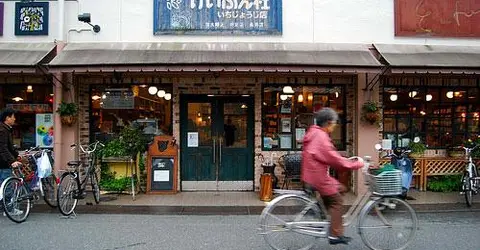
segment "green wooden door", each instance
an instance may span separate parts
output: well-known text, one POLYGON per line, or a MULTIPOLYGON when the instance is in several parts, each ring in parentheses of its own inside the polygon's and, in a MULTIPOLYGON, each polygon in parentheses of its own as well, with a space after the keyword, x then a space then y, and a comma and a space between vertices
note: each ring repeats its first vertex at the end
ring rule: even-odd
POLYGON ((181 100, 181 168, 182 190, 253 190, 253 184, 253 111, 253 102, 251 97, 227 96, 217 96, 213 97, 194 95, 182 95, 181 100))

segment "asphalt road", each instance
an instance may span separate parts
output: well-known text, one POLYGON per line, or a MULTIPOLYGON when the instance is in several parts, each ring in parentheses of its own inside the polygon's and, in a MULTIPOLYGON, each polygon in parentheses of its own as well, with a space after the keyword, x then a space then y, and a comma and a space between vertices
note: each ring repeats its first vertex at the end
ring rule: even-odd
MULTIPOLYGON (((32 213, 25 223, 16 224, 4 217, 0 217, 0 249, 98 249, 102 250, 125 249, 129 250, 146 249, 173 249, 177 250, 204 249, 213 249, 217 250, 226 249, 252 250, 269 249, 262 236, 257 234, 258 216, 254 215, 202 216, 107 214, 80 214, 75 218, 65 218, 53 213, 32 213)), ((480 249, 480 212, 453 212, 451 213, 419 213, 420 227, 414 243, 409 249, 448 249, 463 250, 480 249)), ((347 234, 355 239, 349 246, 329 246, 324 239, 319 239, 314 249, 367 249, 353 228, 347 228, 347 234)))

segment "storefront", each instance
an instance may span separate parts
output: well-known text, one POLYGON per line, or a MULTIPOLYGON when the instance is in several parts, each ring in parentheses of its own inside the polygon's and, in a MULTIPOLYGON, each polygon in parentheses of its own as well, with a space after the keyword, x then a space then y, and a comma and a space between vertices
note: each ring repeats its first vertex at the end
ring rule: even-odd
POLYGON ((301 151, 301 139, 306 129, 313 121, 309 113, 325 106, 335 108, 341 115, 341 127, 333 137, 336 145, 348 154, 355 152, 354 137, 356 122, 354 118, 358 75, 378 71, 380 65, 365 45, 301 44, 183 43, 126 44, 114 43, 110 44, 69 44, 50 64, 52 72, 64 72, 72 75, 79 103, 84 104, 80 109, 79 136, 82 143, 115 135, 123 123, 153 124, 156 132, 173 135, 179 145, 178 186, 180 190, 258 190, 261 171, 260 160, 254 156, 260 153, 268 157, 275 152, 275 161, 284 153, 301 151))
POLYGON ((54 120, 53 101, 54 95, 52 82, 52 78, 47 72, 43 65, 51 60, 55 53, 55 45, 50 43, 4 43, 0 45, 0 84, 0 109, 8 107, 15 109, 17 111, 16 118, 16 124, 13 128, 13 134, 14 144, 18 146, 20 150, 24 150, 36 146, 53 149, 54 141, 54 120))

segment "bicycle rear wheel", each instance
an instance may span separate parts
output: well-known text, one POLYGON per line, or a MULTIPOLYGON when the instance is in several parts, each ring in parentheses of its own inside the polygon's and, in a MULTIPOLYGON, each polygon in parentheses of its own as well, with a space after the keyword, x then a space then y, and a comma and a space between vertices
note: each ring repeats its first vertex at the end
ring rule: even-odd
POLYGON ((78 196, 79 190, 74 174, 68 172, 63 174, 60 180, 57 190, 57 194, 58 206, 59 210, 63 215, 68 216, 73 213, 78 201, 78 199, 74 197, 78 196))
POLYGON ((93 171, 90 176, 91 183, 93 196, 96 203, 97 205, 100 201, 100 192, 98 180, 97 175, 95 171, 93 171))
POLYGON ((359 219, 358 226, 359 233, 364 243, 371 249, 389 249, 396 250, 405 249, 413 240, 416 233, 418 223, 416 214, 412 207, 409 204, 402 200, 397 198, 381 198, 373 201, 371 201, 363 208, 359 219))
POLYGON ((29 215, 31 206, 31 196, 29 192, 24 184, 21 179, 17 178, 11 178, 6 180, 5 184, 2 191, 3 196, 3 203, 4 211, 7 217, 14 222, 19 223, 24 222, 29 215))
POLYGON ((45 201, 49 206, 53 208, 57 207, 58 204, 57 199, 57 195, 55 191, 56 179, 55 175, 53 174, 52 174, 47 177, 41 179, 42 183, 43 193, 43 197, 45 201))
MULTIPOLYGON (((299 230, 292 229, 285 224, 288 222, 293 222, 297 221, 308 222, 321 222, 322 214, 320 209, 316 204, 316 202, 306 197, 295 195, 284 195, 279 197, 278 197, 268 204, 262 212, 260 222, 260 229, 266 241, 270 247, 276 250, 282 250, 287 249, 291 250, 295 249, 300 250, 306 250, 311 248, 315 244, 316 236, 308 235, 300 233, 299 230)), ((327 226, 323 230, 327 231, 327 226)))
POLYGON ((465 172, 462 178, 462 190, 464 193, 466 204, 470 208, 473 202, 473 197, 472 182, 471 180, 468 172, 465 172))

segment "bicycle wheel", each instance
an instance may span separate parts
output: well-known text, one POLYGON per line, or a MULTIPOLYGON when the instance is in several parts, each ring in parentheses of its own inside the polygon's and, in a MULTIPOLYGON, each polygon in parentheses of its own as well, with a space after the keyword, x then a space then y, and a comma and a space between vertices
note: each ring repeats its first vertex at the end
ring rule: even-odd
POLYGON ((11 178, 6 180, 2 192, 3 196, 3 203, 4 211, 7 217, 14 222, 19 223, 24 222, 29 215, 31 206, 31 196, 29 192, 21 179, 17 178, 11 178))
POLYGON ((100 192, 98 180, 97 175, 95 171, 93 171, 90 175, 91 184, 92 188, 92 194, 93 192, 94 199, 97 205, 100 201, 100 192))
POLYGON ((41 179, 42 183, 43 193, 43 197, 45 201, 49 206, 53 208, 57 207, 58 203, 57 202, 57 195, 55 192, 56 178, 54 174, 51 174, 50 176, 41 179))
POLYGON ((469 172, 465 172, 462 178, 462 190, 464 193, 466 204, 470 208, 473 202, 473 197, 472 182, 469 176, 469 172))
POLYGON ((76 197, 79 192, 78 186, 75 178, 72 173, 64 173, 61 178, 57 189, 57 193, 58 207, 60 211, 63 215, 68 216, 73 213, 78 201, 76 197))
POLYGON ((396 198, 380 198, 380 199, 369 201, 362 210, 358 224, 359 233, 364 243, 371 249, 388 249, 397 250, 404 249, 412 242, 417 230, 417 217, 415 212, 411 206, 403 200, 396 198))
MULTIPOLYGON (((293 229, 285 224, 288 222, 300 221, 305 222, 317 222, 321 221, 322 213, 316 202, 304 196, 292 195, 284 195, 276 198, 266 206, 262 212, 260 222, 260 229, 266 241, 270 247, 276 250, 293 249, 299 249, 303 250, 310 249, 315 243, 317 237, 310 235, 303 234, 298 230, 293 229)), ((325 227, 325 232, 328 227, 325 227)))

